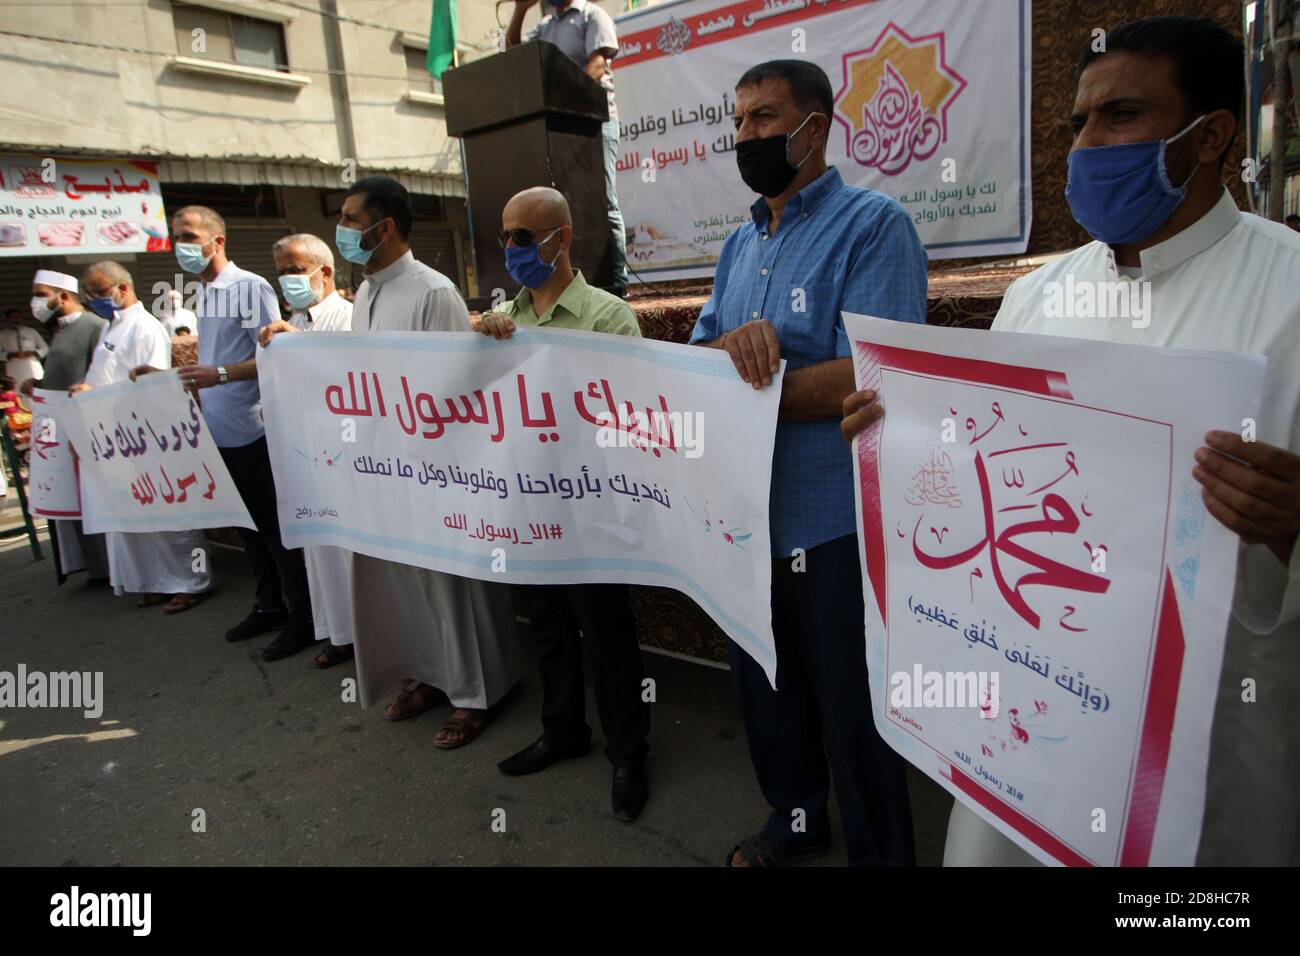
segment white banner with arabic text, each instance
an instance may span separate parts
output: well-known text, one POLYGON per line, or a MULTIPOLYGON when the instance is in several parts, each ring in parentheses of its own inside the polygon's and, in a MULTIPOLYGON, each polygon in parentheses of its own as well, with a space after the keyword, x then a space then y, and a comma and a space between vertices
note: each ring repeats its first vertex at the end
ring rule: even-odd
POLYGON ((678 0, 617 17, 621 53, 613 62, 620 124, 616 182, 628 235, 627 262, 645 280, 711 276, 726 237, 750 220, 749 207, 757 197, 741 181, 735 159, 735 84, 748 69, 770 59, 806 59, 821 67, 830 79, 833 104, 827 159, 850 185, 869 187, 898 199, 911 216, 930 259, 1024 253, 1032 217, 1030 170, 1030 0, 678 0))
POLYGON ((71 398, 65 407, 73 411, 62 420, 79 458, 82 499, 82 518, 86 533, 174 531, 220 527, 254 527, 193 397, 182 388, 177 372, 171 370, 85 391, 71 398))
POLYGON ((757 393, 740 379, 729 357, 721 351, 591 332, 520 329, 503 342, 474 333, 318 333, 277 336, 257 361, 285 546, 329 544, 381 558, 474 578, 536 584, 619 582, 673 587, 691 597, 775 679, 770 612, 769 489, 780 381, 757 393))

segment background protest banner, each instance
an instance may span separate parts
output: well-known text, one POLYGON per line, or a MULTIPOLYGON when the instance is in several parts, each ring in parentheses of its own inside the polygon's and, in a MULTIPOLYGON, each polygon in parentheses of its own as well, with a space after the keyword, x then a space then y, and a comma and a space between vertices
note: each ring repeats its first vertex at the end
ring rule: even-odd
POLYGON ((749 67, 770 59, 797 58, 817 63, 829 76, 835 102, 826 157, 849 184, 874 188, 899 200, 911 216, 931 259, 1025 252, 1031 223, 1030 154, 1030 1, 1015 0, 682 0, 619 16, 620 55, 614 60, 621 132, 616 182, 628 235, 628 264, 647 279, 711 276, 725 238, 746 221, 755 196, 739 177, 734 154, 735 83, 749 67))
POLYGON ((34 389, 31 398, 33 415, 29 461, 28 510, 34 516, 59 519, 75 519, 81 516, 81 504, 76 465, 68 435, 61 422, 76 414, 68 406, 71 400, 66 392, 34 389))
POLYGON ((131 252, 162 251, 170 249, 168 226, 160 191, 156 162, 145 160, 68 159, 29 155, 0 155, 0 257, 66 254, 98 254, 115 255, 131 252))
POLYGON ((165 371, 83 392, 68 400, 66 407, 74 412, 63 423, 78 454, 83 498, 83 523, 87 533, 173 531, 233 526, 254 527, 193 397, 182 388, 176 371, 165 371))
POLYGON ((866 648, 877 727, 892 747, 1039 860, 1074 865, 1192 865, 1199 840, 1211 724, 1236 573, 1237 538, 1205 511, 1192 457, 1210 428, 1247 430, 1259 406, 1265 364, 1258 357, 1111 344, 1055 337, 914 326, 845 314, 859 386, 880 392, 884 419, 856 439, 855 456, 866 605, 866 648))
POLYGON ((539 584, 618 582, 675 587, 695 600, 775 678, 770 616, 769 486, 780 382, 757 392, 741 380, 725 352, 598 333, 522 329, 500 342, 475 333, 319 333, 277 336, 257 361, 285 546, 329 544, 381 558, 475 578, 539 584))

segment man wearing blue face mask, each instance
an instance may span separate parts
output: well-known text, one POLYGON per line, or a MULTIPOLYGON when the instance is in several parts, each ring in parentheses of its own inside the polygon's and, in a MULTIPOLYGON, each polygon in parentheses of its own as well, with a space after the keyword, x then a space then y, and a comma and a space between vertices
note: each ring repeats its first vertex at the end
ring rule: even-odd
MULTIPOLYGON (((213 438, 257 529, 239 529, 256 583, 255 605, 247 617, 225 633, 226 641, 245 641, 281 626, 281 633, 262 651, 262 660, 275 660, 295 654, 315 642, 315 631, 302 549, 285 549, 281 538, 274 483, 262 420, 256 361, 259 329, 279 319, 279 305, 268 281, 240 267, 226 257, 226 222, 214 209, 202 206, 185 206, 173 215, 172 235, 180 268, 202 280, 202 289, 195 305, 199 327, 198 364, 180 368, 181 383, 188 389, 203 390, 202 411, 213 438)), ((133 376, 155 370, 145 366, 135 370, 133 376)))
MULTIPOLYGON (((350 560, 354 650, 362 706, 366 707, 400 677, 406 684, 384 713, 388 720, 407 720, 450 701, 453 710, 433 739, 434 746, 446 750, 470 744, 490 722, 493 708, 515 684, 521 664, 511 592, 505 583, 474 580, 354 552, 350 560)), ((343 200, 335 243, 343 257, 364 268, 365 280, 355 295, 352 332, 469 332, 468 310, 451 279, 415 259, 409 245, 413 216, 411 199, 404 186, 389 177, 371 176, 356 181, 343 200)), ((275 322, 261 333, 264 346, 275 335, 299 331, 287 322, 275 322)), ((323 650, 317 662, 328 667, 328 658, 345 652, 323 650)))
MULTIPOLYGON (((1200 482, 1207 511, 1241 538, 1237 578, 1213 723, 1204 813, 1197 862, 1201 865, 1300 865, 1300 679, 1300 473, 1300 237, 1283 226, 1239 211, 1221 178, 1244 108, 1242 45, 1212 20, 1161 16, 1109 31, 1105 53, 1087 50, 1079 61, 1067 198, 1076 219, 1096 240, 1024 277, 1010 287, 992 328, 1178 348, 1258 353, 1269 357, 1256 441, 1245 441, 1235 432, 1210 432, 1192 461, 1181 462, 1200 482), (1075 288, 1126 280, 1149 283, 1146 314, 1131 320, 1082 315, 1061 318, 1047 305, 1051 291, 1071 281, 1075 288), (1242 695, 1248 680, 1256 693, 1242 695)), ((1011 865, 1032 863, 1033 859, 958 803, 952 811, 945 855, 946 865, 1011 865)), ((861 392, 845 401, 843 431, 850 438, 884 413, 872 394, 861 392)))
POLYGON ((514 0, 515 6, 506 36, 506 47, 512 47, 526 41, 541 40, 553 44, 606 90, 608 105, 608 119, 602 126, 604 151, 607 216, 611 232, 613 260, 612 264, 614 291, 621 295, 628 283, 625 228, 616 192, 616 165, 619 137, 619 126, 611 62, 618 55, 619 44, 613 20, 604 10, 587 0, 545 0, 543 17, 526 35, 522 35, 523 21, 527 12, 539 0, 514 0))
MULTIPOLYGON (((591 727, 586 723, 582 655, 585 644, 593 665, 593 682, 608 758, 614 769, 610 800, 616 817, 628 823, 636 819, 649 796, 645 766, 651 709, 641 698, 644 672, 626 584, 581 584, 530 587, 532 631, 543 686, 542 737, 497 765, 504 774, 518 776, 538 772, 561 760, 585 756, 590 750, 591 727)), ((640 336, 639 324, 627 303, 603 290, 589 286, 568 260, 573 221, 567 200, 554 188, 536 187, 517 193, 504 207, 499 237, 511 276, 524 287, 503 312, 488 313, 480 320, 479 331, 500 340, 510 338, 517 325, 640 336)))

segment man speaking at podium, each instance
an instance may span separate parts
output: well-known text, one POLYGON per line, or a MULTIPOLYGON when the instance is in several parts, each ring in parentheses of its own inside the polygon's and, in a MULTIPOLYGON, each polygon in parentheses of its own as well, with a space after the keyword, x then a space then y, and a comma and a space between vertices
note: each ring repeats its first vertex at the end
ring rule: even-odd
POLYGON ((628 281, 624 224, 617 197, 615 178, 619 133, 611 60, 618 54, 618 41, 613 20, 604 10, 587 0, 546 0, 546 4, 553 12, 546 16, 521 39, 522 24, 526 13, 539 0, 514 0, 515 6, 506 36, 506 47, 512 47, 526 41, 543 40, 556 46, 607 91, 609 119, 602 126, 608 218, 613 237, 613 293, 623 296, 628 281))

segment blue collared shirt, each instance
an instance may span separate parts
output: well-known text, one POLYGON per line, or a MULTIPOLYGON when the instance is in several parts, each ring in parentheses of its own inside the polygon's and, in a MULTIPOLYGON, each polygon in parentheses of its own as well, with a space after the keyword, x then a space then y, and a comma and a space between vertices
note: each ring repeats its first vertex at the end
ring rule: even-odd
MULTIPOLYGON (((229 366, 256 357, 258 330, 279 318, 279 307, 274 291, 265 279, 229 262, 212 282, 204 284, 197 303, 198 361, 201 365, 229 366)), ((201 391, 202 413, 217 446, 227 448, 244 446, 262 437, 264 430, 261 418, 260 393, 257 378, 215 385, 201 391)))
MULTIPOLYGON (((712 295, 704 307, 691 336, 691 343, 712 341, 743 324, 764 317, 775 327, 787 372, 852 354, 840 311, 918 323, 925 322, 928 259, 910 217, 896 200, 874 190, 846 185, 834 166, 787 202, 774 236, 767 236, 770 211, 761 196, 751 207, 753 224, 741 226, 725 241, 718 263, 712 295)), ((837 417, 811 422, 779 421, 776 430, 770 502, 772 556, 789 557, 795 548, 807 549, 856 531, 852 460, 837 417)))

